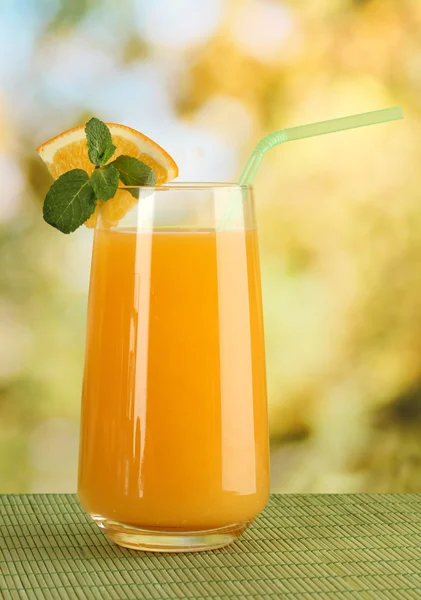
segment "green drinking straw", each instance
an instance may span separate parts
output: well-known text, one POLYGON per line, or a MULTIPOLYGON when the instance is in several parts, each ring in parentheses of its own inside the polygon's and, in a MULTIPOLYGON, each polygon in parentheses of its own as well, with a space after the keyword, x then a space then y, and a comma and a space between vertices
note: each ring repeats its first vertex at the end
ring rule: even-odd
POLYGON ((403 119, 403 111, 401 107, 393 107, 391 108, 320 122, 276 131, 266 136, 257 144, 248 161, 239 179, 238 184, 242 186, 251 185, 256 175, 258 169, 265 153, 272 148, 285 142, 307 138, 371 125, 378 124, 400 119, 403 119))

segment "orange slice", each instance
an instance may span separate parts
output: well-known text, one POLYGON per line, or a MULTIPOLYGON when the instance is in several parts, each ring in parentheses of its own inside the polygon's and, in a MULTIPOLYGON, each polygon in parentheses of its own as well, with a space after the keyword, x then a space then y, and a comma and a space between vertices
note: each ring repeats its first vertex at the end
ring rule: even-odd
MULTIPOLYGON (((177 165, 170 155, 155 142, 135 129, 119 124, 107 123, 116 149, 109 163, 122 154, 134 157, 142 161, 153 169, 156 175, 157 185, 162 185, 178 176, 178 169, 177 165)), ((52 176, 56 179, 65 172, 76 168, 85 169, 90 175, 95 168, 89 159, 84 125, 68 130, 40 145, 37 149, 38 154, 45 164, 52 176)), ((114 197, 106 202, 98 201, 97 209, 85 224, 89 227, 94 227, 100 210, 103 223, 110 226, 115 226, 137 200, 128 191, 119 189, 114 197)))

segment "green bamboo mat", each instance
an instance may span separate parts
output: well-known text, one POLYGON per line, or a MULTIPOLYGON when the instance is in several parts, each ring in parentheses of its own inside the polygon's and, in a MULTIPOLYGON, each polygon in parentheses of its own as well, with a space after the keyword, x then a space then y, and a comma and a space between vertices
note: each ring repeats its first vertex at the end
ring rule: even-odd
POLYGON ((72 495, 0 495, 0 599, 5 600, 55 600, 198 599, 308 599, 421 599, 421 495, 403 495, 273 495, 263 514, 237 543, 227 548, 206 553, 161 555, 125 550, 111 544, 81 510, 76 497, 72 495))

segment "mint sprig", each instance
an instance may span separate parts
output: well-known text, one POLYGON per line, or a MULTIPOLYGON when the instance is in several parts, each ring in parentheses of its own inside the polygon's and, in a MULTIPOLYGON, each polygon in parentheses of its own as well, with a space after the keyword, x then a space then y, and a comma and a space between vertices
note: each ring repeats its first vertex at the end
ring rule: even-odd
MULTIPOLYGON (((134 157, 123 155, 119 156, 112 163, 108 162, 114 154, 116 147, 113 143, 111 133, 106 124, 96 118, 92 118, 85 125, 89 160, 96 166, 91 176, 85 171, 81 169, 72 169, 62 175, 52 184, 44 200, 43 215, 46 222, 66 234, 73 232, 84 223, 94 213, 98 199, 104 202, 114 197, 120 180, 125 186, 152 186, 156 184, 156 177, 154 171, 147 165, 134 157)), ((127 190, 137 198, 136 190, 127 190)))

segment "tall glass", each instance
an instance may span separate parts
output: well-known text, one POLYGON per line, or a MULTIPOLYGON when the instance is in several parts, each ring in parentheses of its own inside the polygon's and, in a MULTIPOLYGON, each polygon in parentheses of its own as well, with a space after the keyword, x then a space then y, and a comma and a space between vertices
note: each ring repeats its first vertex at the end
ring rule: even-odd
POLYGON ((79 497, 84 508, 113 542, 130 548, 166 552, 204 550, 224 546, 237 538, 265 506, 269 491, 268 435, 264 343, 258 250, 252 191, 232 184, 178 184, 152 188, 136 188, 129 191, 140 199, 115 228, 100 219, 95 232, 90 285, 85 371, 83 391, 79 477, 79 497))

